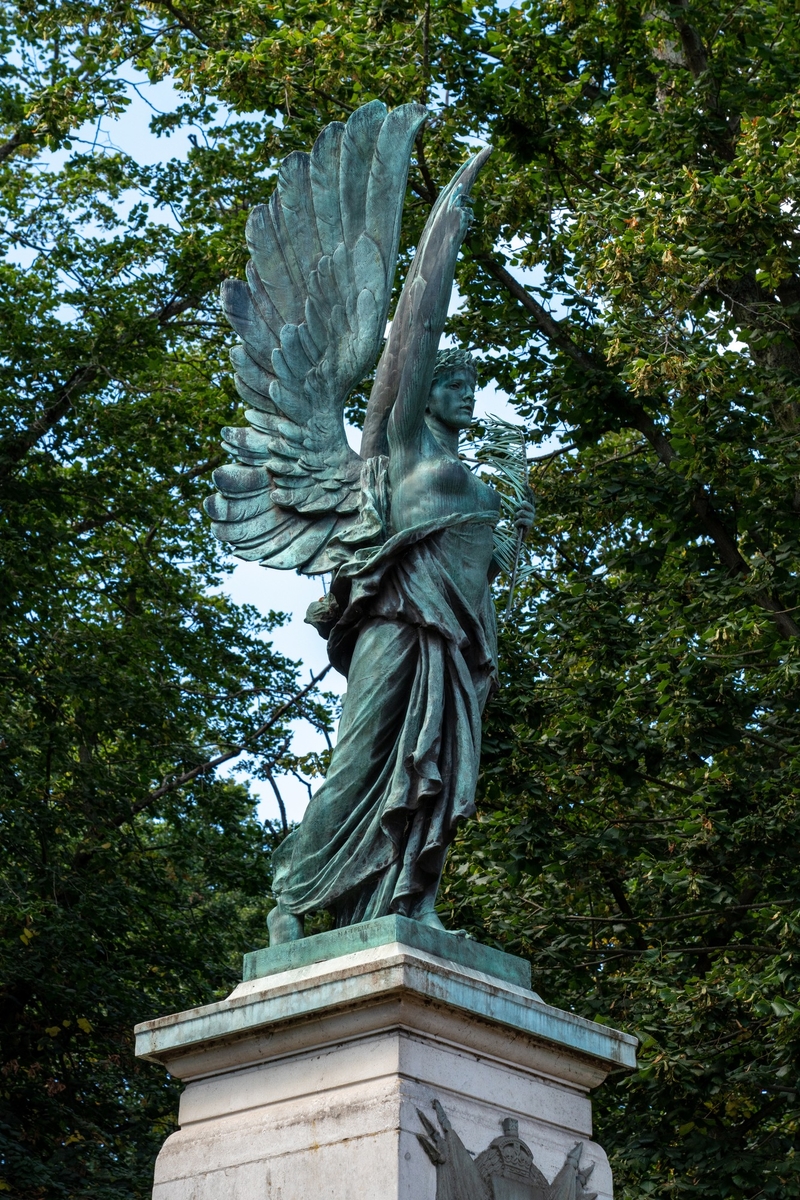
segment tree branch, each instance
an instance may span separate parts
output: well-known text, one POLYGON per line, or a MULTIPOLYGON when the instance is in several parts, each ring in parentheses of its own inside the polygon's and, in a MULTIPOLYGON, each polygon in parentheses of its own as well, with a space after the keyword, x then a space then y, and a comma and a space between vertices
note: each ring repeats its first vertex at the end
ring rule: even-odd
POLYGON ((175 297, 167 303, 156 315, 156 319, 161 326, 168 324, 170 320, 191 308, 196 307, 201 303, 202 296, 193 293, 179 299, 175 297))
POLYGON ((421 130, 417 135, 415 142, 417 153, 417 162, 424 184, 425 190, 417 189, 419 195, 430 204, 434 204, 438 194, 438 189, 430 171, 425 154, 423 134, 421 130))
POLYGON ((8 158, 18 149, 22 146, 29 143, 31 138, 30 131, 24 128, 19 128, 14 133, 5 143, 0 144, 0 162, 4 161, 8 158))
MULTIPOLYGON (((99 367, 93 363, 74 369, 72 374, 59 390, 53 403, 25 429, 10 435, 0 445, 0 480, 10 475, 17 465, 36 444, 43 437, 72 410, 74 397, 92 383, 100 373, 99 367)), ((151 313, 149 318, 163 326, 188 309, 200 304, 203 297, 193 293, 179 299, 174 298, 156 312, 151 313)), ((130 340, 131 333, 118 338, 117 346, 121 346, 130 340)))
MULTIPOLYGON (((575 922, 585 924, 590 923, 602 925, 608 925, 633 923, 643 925, 666 922, 670 923, 687 920, 694 921, 705 916, 719 916, 720 909, 708 909, 674 913, 667 916, 623 917, 615 914, 600 917, 568 914, 556 914, 552 919, 561 922, 575 922)), ((752 910, 785 906, 797 906, 796 898, 765 901, 751 904, 726 906, 727 912, 740 911, 748 912, 752 910)))
POLYGON ((244 740, 242 744, 229 750, 166 782, 132 806, 131 815, 136 815, 160 798, 202 775, 211 772, 219 766, 241 755, 252 743, 261 737, 288 711, 303 699, 325 676, 331 668, 329 663, 291 698, 273 710, 263 724, 244 740))
POLYGON ((569 443, 551 452, 540 455, 528 457, 526 460, 529 465, 540 462, 549 461, 578 447, 576 443, 569 443))
MULTIPOLYGON (((716 926, 711 935, 716 942, 728 941, 731 937, 741 926, 747 917, 751 906, 762 889, 761 879, 744 887, 737 898, 738 902, 735 906, 731 906, 723 920, 716 926)), ((697 966, 699 973, 706 974, 711 968, 710 958, 701 953, 702 945, 698 949, 700 956, 697 966)), ((714 944, 704 948, 710 953, 717 948, 714 944)))
POLYGON ((89 532, 94 529, 100 528, 117 520, 121 514, 118 510, 109 510, 99 516, 92 518, 87 518, 72 526, 72 533, 77 536, 89 532))
POLYGON ((224 453, 217 453, 188 471, 181 474, 177 482, 178 489, 183 491, 186 483, 210 471, 214 470, 218 466, 227 461, 229 456, 224 453))
POLYGON ((558 347, 587 373, 608 375, 608 368, 603 365, 598 365, 591 354, 578 346, 568 333, 510 272, 491 255, 483 251, 472 252, 474 259, 508 291, 533 317, 541 331, 549 341, 558 347))
POLYGON ((623 917, 627 919, 626 923, 633 926, 632 931, 634 945, 638 948, 643 949, 645 944, 642 935, 642 931, 629 902, 621 881, 608 866, 600 867, 600 873, 604 879, 623 917))
MULTIPOLYGON (((620 415, 624 423, 642 433, 665 466, 670 467, 678 457, 666 434, 642 407, 629 396, 622 380, 603 362, 598 361, 594 354, 578 346, 566 328, 551 315, 503 265, 485 251, 477 250, 473 256, 531 315, 545 338, 569 357, 587 374, 604 377, 610 386, 606 390, 614 399, 615 415, 620 415)), ((740 552, 734 538, 725 526, 714 505, 709 489, 697 481, 691 496, 693 508, 711 538, 724 565, 735 574, 745 576, 750 574, 751 568, 740 552)), ((800 628, 787 613, 785 605, 762 589, 752 593, 756 603, 771 615, 783 637, 800 637, 800 628)))
MULTIPOLYGON (((675 15, 674 24, 680 37, 682 49, 686 64, 694 78, 698 79, 709 70, 708 54, 701 38, 696 28, 688 21, 682 17, 675 15)), ((688 9, 688 0, 677 0, 677 8, 688 9)))
POLYGON ((285 804, 279 789, 275 781, 271 769, 267 775, 267 779, 272 789, 278 803, 283 832, 288 833, 288 822, 285 804))
MULTIPOLYGON (((170 486, 177 486, 179 491, 185 495, 185 484, 222 464, 227 459, 227 455, 221 453, 211 457, 190 470, 181 474, 175 484, 168 480, 164 481, 170 486)), ((120 510, 109 510, 96 517, 86 518, 72 526, 72 534, 79 535, 101 527, 115 521, 125 514, 120 510)))
POLYGON ((594 464, 593 469, 598 470, 603 467, 619 462, 642 453, 647 447, 645 443, 641 443, 633 449, 621 454, 617 454, 598 463, 594 464))
POLYGON ((177 22, 182 28, 191 33, 204 48, 217 48, 202 35, 199 30, 184 12, 169 0, 155 0, 156 3, 161 5, 177 22))
POLYGON ((60 390, 56 400, 35 420, 25 429, 5 439, 5 443, 0 443, 0 479, 7 477, 33 446, 69 412, 73 404, 73 396, 94 380, 98 373, 98 368, 92 365, 77 368, 60 390))
MULTIPOLYGON (((758 946, 751 943, 733 943, 708 946, 699 945, 679 946, 666 946, 661 949, 662 956, 677 954, 692 955, 697 954, 701 956, 711 952, 715 953, 726 952, 730 953, 737 952, 756 953, 760 955, 773 955, 781 953, 781 948, 777 946, 758 946)), ((597 957, 580 965, 584 967, 596 962, 607 962, 620 957, 636 956, 647 952, 654 947, 646 947, 642 949, 613 947, 607 954, 600 953, 597 957)))

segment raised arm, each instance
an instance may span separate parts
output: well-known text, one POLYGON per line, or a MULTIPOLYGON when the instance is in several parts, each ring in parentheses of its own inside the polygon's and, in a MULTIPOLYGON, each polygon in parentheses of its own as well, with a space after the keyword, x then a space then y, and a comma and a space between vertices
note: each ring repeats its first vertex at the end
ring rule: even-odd
POLYGON ((487 148, 464 163, 438 198, 425 227, 393 318, 388 340, 379 364, 367 411, 361 448, 362 459, 386 452, 389 448, 407 445, 418 437, 422 429, 426 405, 434 372, 436 354, 445 324, 458 252, 470 222, 469 194, 478 173, 491 152, 487 148))

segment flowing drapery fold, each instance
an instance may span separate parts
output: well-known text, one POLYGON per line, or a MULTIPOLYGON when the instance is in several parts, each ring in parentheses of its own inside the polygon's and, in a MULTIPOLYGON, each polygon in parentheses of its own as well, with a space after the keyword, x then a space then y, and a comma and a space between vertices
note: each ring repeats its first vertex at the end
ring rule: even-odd
POLYGON ((485 513, 457 514, 395 535, 376 551, 361 550, 338 572, 333 589, 343 608, 329 640, 330 660, 349 677, 339 734, 326 779, 310 802, 300 826, 286 838, 274 855, 274 889, 284 911, 299 914, 321 908, 333 911, 340 926, 396 912, 411 916, 432 905, 447 850, 459 822, 473 814, 480 750, 482 708, 496 680, 496 629, 488 582, 483 603, 473 612, 446 567, 454 548, 471 526, 494 523, 485 513))

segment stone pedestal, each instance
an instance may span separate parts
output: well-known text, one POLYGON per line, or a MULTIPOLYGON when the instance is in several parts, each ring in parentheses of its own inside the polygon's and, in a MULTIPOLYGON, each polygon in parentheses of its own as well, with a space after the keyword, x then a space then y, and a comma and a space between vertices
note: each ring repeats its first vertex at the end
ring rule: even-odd
POLYGON ((529 988, 529 965, 519 959, 399 917, 390 917, 250 955, 245 959, 245 980, 226 1000, 137 1026, 137 1055, 161 1064, 187 1084, 180 1103, 180 1130, 168 1138, 156 1162, 154 1200, 433 1200, 446 1194, 472 1200, 472 1194, 454 1192, 446 1177, 452 1166, 431 1161, 439 1153, 417 1110, 440 1132, 442 1113, 453 1128, 439 1143, 451 1157, 453 1139, 477 1156, 495 1140, 496 1182, 483 1155, 485 1196, 517 1200, 598 1195, 598 1200, 611 1200, 612 1182, 605 1152, 592 1141, 590 1089, 599 1085, 611 1069, 635 1065, 635 1038, 544 1004, 529 988), (569 1190, 547 1190, 572 1151, 582 1173, 569 1190), (584 1191, 585 1172, 595 1167, 584 1191))

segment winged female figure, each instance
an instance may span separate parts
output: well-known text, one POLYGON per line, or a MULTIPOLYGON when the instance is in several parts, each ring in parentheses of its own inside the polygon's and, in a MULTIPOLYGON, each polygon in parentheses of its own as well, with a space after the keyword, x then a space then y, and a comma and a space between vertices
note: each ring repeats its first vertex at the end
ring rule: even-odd
MULTIPOLYGON (((462 350, 439 351, 458 252, 470 220, 469 193, 488 150, 466 161, 436 200, 407 276, 376 372, 365 418, 360 456, 347 445, 342 414, 347 395, 372 369, 383 342, 397 259, 401 216, 411 149, 427 112, 415 103, 389 111, 376 100, 322 131, 310 154, 292 153, 282 164, 270 203, 255 208, 248 221, 248 281, 226 281, 222 304, 241 342, 232 352, 237 389, 247 405, 247 427, 225 429, 223 439, 236 461, 215 471, 216 494, 205 503, 217 535, 240 557, 311 575, 332 572, 331 591, 306 617, 327 639, 330 662, 349 680, 337 740, 325 780, 310 801, 301 824, 284 839, 274 856, 275 907, 269 916, 270 944, 302 938, 304 914, 327 908, 341 927, 395 912, 442 928, 434 906, 446 852, 459 822, 474 813, 483 706, 496 683, 496 630, 489 584, 493 569, 493 531, 501 507, 496 493, 458 459, 458 432, 471 422, 476 376, 471 357, 462 350)), ((533 512, 523 504, 517 520, 528 525, 533 512)))

